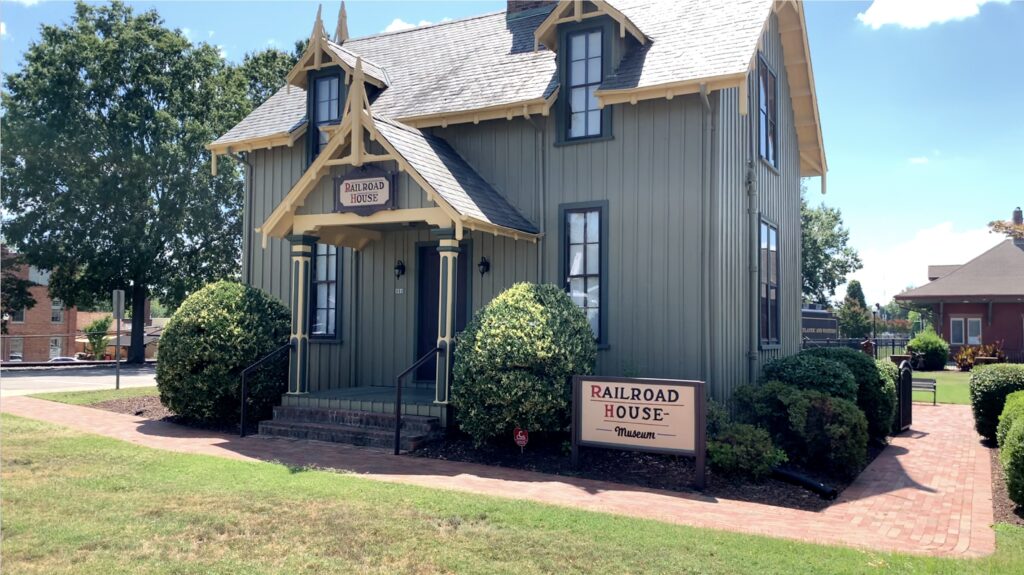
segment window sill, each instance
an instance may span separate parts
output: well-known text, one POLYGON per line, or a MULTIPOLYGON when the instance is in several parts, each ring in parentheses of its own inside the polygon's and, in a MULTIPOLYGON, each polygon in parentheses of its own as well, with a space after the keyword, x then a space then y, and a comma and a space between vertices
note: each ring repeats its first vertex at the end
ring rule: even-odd
POLYGON ((781 343, 766 343, 762 342, 759 346, 760 350, 764 351, 777 350, 782 348, 781 343))
POLYGON ((772 172, 776 175, 782 175, 779 169, 765 158, 759 154, 759 158, 762 164, 766 167, 772 172))
POLYGON ((557 147, 570 146, 582 144, 601 142, 609 141, 614 139, 614 135, 601 135, 599 136, 595 136, 570 139, 560 139, 554 142, 552 146, 557 147))
POLYGON ((341 344, 342 342, 341 338, 337 336, 309 336, 309 342, 312 344, 341 344))

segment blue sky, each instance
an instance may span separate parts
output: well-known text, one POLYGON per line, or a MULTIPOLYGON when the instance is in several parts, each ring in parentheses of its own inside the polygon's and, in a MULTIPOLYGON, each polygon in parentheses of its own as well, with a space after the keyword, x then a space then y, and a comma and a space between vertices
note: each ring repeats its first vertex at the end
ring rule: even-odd
MULTIPOLYGON (((862 281, 869 301, 885 301, 908 285, 924 283, 928 263, 962 263, 1000 240, 985 229, 990 220, 1008 218, 1013 208, 1024 203, 1024 187, 1017 168, 1024 156, 1024 120, 1019 109, 1024 87, 1020 57, 1024 52, 1024 3, 1001 0, 877 0, 873 2, 811 1, 805 7, 829 169, 827 195, 820 197, 818 180, 810 180, 811 199, 841 208, 866 268, 855 275, 862 281)), ((156 8, 170 26, 186 30, 190 38, 220 46, 227 58, 238 61, 244 53, 273 45, 290 49, 295 40, 309 35, 317 5, 313 2, 132 2, 139 9, 156 8)), ((361 36, 399 27, 502 10, 505 2, 419 2, 351 1, 346 3, 351 36, 361 36)), ((39 25, 68 22, 74 6, 67 2, 20 0, 0 4, 2 69, 6 73, 16 70, 28 43, 37 38, 39 25)), ((331 31, 339 3, 325 2, 323 19, 331 31)))

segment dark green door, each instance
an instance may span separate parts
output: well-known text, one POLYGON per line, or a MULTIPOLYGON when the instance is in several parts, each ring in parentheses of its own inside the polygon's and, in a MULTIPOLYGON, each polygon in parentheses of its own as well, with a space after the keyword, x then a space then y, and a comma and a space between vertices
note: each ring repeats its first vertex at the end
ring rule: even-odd
MULTIPOLYGON (((436 245, 422 245, 418 247, 417 308, 417 358, 437 346, 440 288, 439 284, 440 258, 436 245)), ((462 251, 457 260, 457 283, 455 315, 456 333, 465 328, 468 315, 468 252, 466 244, 462 244, 462 251)), ((433 382, 436 378, 436 360, 431 360, 418 369, 416 375, 416 381, 433 382)))

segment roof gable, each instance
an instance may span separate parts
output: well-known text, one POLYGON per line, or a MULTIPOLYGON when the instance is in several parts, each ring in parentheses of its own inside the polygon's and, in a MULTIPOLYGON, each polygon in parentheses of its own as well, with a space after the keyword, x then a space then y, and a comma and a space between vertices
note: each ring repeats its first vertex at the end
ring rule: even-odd
POLYGON ((1017 244, 1012 240, 1005 240, 967 263, 957 267, 945 275, 918 288, 912 289, 896 296, 896 299, 917 300, 935 300, 947 298, 1024 298, 1024 245, 1017 244))

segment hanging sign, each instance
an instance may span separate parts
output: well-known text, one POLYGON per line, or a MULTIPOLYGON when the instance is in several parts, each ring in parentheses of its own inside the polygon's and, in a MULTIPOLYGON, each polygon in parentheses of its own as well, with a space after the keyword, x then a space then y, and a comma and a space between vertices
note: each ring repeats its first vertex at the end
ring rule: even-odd
POLYGON ((367 166, 352 171, 344 176, 335 177, 335 212, 350 212, 365 216, 384 209, 394 209, 394 198, 395 190, 393 174, 377 168, 367 166))
POLYGON ((699 381, 642 379, 590 376, 573 376, 573 395, 572 452, 573 464, 577 465, 579 447, 585 446, 692 456, 696 458, 696 484, 703 489, 706 445, 706 436, 704 383, 699 381))

